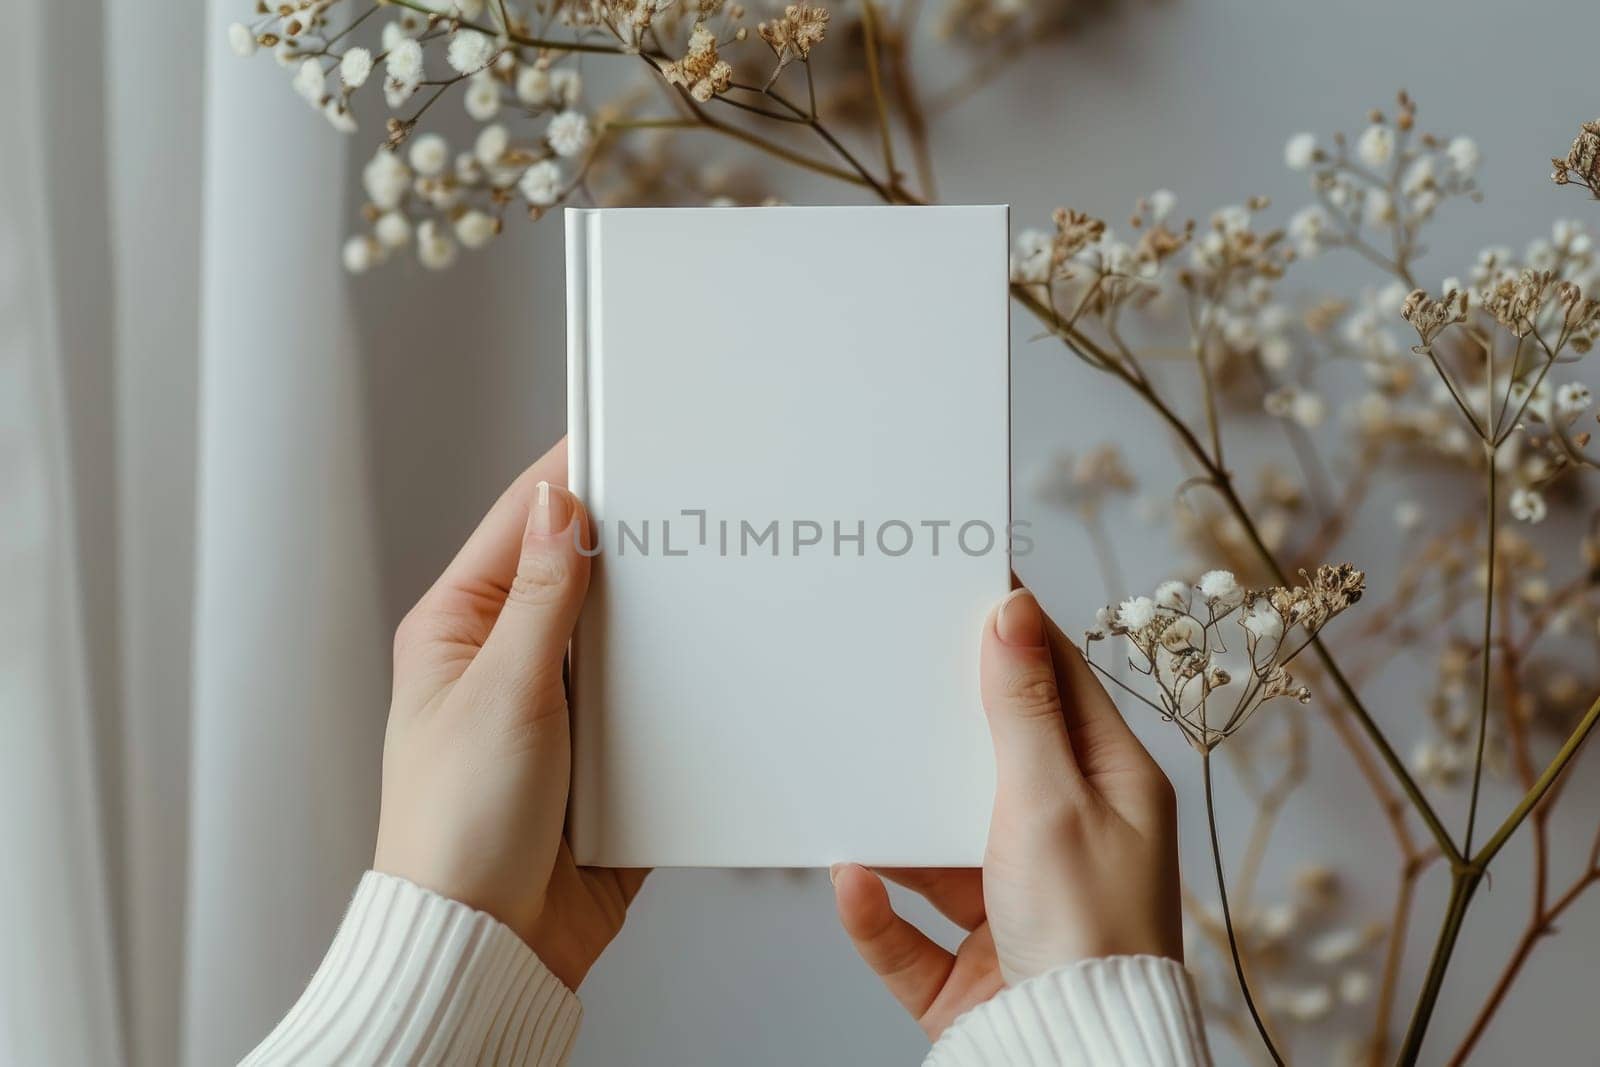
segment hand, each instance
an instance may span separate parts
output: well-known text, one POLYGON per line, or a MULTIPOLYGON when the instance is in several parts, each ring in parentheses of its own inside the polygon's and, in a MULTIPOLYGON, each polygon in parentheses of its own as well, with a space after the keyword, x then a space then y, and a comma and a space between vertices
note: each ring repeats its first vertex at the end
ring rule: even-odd
POLYGON ((981 687, 997 761, 997 787, 983 869, 884 870, 881 874, 919 893, 969 934, 953 956, 893 911, 879 874, 854 864, 834 868, 836 901, 842 924, 859 953, 933 1040, 959 1015, 1011 984, 1084 958, 1148 953, 1182 961, 1182 947, 1175 795, 1163 773, 1130 730, 1076 648, 1045 616, 1030 593, 1018 589, 990 615, 981 640, 981 687))
POLYGON ((565 652, 587 588, 590 561, 577 551, 572 528, 587 529, 586 511, 565 488, 566 449, 564 440, 532 466, 502 495, 443 574, 400 624, 395 637, 394 690, 385 740, 380 822, 374 867, 495 916, 523 938, 555 975, 573 990, 618 931, 646 872, 578 869, 562 835, 571 768, 570 729, 563 676, 565 652))

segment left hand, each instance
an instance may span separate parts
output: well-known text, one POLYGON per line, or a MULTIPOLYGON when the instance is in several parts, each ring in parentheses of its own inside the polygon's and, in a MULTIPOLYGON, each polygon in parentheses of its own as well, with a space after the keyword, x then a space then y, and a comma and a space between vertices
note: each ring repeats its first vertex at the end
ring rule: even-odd
POLYGON ((563 836, 571 763, 569 718, 563 676, 565 653, 587 588, 590 561, 577 550, 574 529, 591 545, 583 505, 565 489, 566 447, 562 440, 505 491, 443 574, 408 614, 395 634, 393 695, 385 740, 380 822, 374 867, 490 914, 514 930, 569 989, 575 989, 620 928, 646 871, 577 868, 563 836))

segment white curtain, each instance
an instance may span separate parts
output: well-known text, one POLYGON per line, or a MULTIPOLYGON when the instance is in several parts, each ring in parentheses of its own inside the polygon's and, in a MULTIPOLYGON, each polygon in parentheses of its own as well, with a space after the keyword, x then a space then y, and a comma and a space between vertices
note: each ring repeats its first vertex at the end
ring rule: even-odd
POLYGON ((272 61, 245 63, 227 54, 221 31, 238 5, 16 4, 6 5, 16 57, 0 67, 6 151, 0 177, 0 747, 0 1041, 4 1064, 225 1063, 271 1026, 320 955, 372 847, 387 669, 358 364, 335 236, 341 232, 347 144, 288 93, 272 61))

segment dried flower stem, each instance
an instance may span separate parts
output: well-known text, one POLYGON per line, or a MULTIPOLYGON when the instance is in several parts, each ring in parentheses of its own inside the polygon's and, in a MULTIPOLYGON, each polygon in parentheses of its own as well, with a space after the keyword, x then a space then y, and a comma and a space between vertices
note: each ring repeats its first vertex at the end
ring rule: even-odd
POLYGON ((1487 1029, 1495 1013, 1508 996, 1511 987, 1541 940, 1555 932, 1555 923, 1577 899, 1600 880, 1600 834, 1596 835, 1585 869, 1556 900, 1547 906, 1542 901, 1536 904, 1534 915, 1519 939, 1517 945, 1467 1034, 1449 1061, 1451 1067, 1458 1067, 1465 1062, 1487 1029))
POLYGON ((1495 584, 1497 555, 1496 546, 1498 515, 1496 447, 1485 442, 1487 555, 1481 651, 1482 663, 1479 713, 1475 754, 1467 824, 1462 851, 1470 855, 1478 806, 1485 749, 1491 681, 1493 626, 1496 588, 1495 584))
POLYGON ((897 179, 890 119, 883 92, 879 68, 879 55, 877 17, 872 0, 862 0, 862 22, 865 54, 884 160, 890 186, 897 185, 897 179))
MULTIPOLYGON (((500 30, 463 19, 456 19, 451 15, 452 20, 462 26, 492 37, 504 36, 508 40, 521 46, 563 52, 577 52, 622 55, 629 51, 619 46, 599 44, 575 40, 561 40, 533 37, 511 31, 508 26, 503 34, 500 30)), ((383 3, 404 8, 432 17, 443 17, 439 11, 417 0, 382 0, 383 3)))
POLYGON ((1244 1001, 1263 1044, 1276 1065, 1283 1067, 1284 1061, 1271 1037, 1264 1021, 1257 1007, 1245 974, 1228 901, 1226 883, 1218 837, 1213 794, 1210 748, 1202 748, 1200 752, 1204 786, 1204 795, 1208 827, 1221 907, 1236 978, 1244 1001))
POLYGON ((1479 851, 1471 859, 1453 864, 1451 893, 1434 952, 1400 1054, 1402 1063, 1416 1063, 1465 914, 1489 864, 1510 837, 1557 782, 1600 719, 1600 699, 1596 699, 1535 783, 1479 851))

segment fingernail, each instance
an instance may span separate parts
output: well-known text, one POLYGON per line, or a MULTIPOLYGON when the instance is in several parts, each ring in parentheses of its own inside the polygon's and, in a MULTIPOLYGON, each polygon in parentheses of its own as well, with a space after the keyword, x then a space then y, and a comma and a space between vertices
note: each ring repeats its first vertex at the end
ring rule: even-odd
POLYGON ((996 619, 996 633, 1003 644, 1015 647, 1043 647, 1046 642, 1043 614, 1036 600, 1031 593, 1024 589, 1014 590, 1001 604, 996 619))
POLYGON ((830 883, 836 886, 841 872, 846 865, 842 863, 837 863, 830 866, 829 873, 830 883))
POLYGON ((564 532, 571 522, 573 511, 572 499, 566 491, 545 481, 539 481, 530 522, 530 529, 536 535, 547 536, 564 532))

